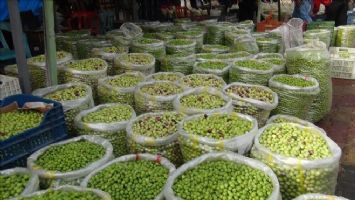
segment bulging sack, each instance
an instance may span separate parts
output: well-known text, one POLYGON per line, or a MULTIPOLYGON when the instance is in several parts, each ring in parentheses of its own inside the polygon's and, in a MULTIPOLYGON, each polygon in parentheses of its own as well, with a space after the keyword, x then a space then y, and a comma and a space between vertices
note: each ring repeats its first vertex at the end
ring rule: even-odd
POLYGON ((121 74, 126 72, 137 71, 141 72, 146 75, 148 75, 154 73, 156 60, 154 56, 148 53, 130 53, 128 54, 123 54, 116 57, 115 56, 114 63, 114 68, 115 74, 121 74))

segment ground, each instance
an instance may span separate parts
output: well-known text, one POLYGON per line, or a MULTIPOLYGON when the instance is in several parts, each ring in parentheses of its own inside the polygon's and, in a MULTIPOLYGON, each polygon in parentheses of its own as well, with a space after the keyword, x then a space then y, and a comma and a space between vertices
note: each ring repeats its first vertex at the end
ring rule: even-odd
POLYGON ((333 104, 331 112, 321 121, 317 124, 323 128, 332 139, 342 148, 343 152, 339 176, 338 178, 337 195, 343 196, 350 199, 355 199, 355 80, 333 79, 333 104))

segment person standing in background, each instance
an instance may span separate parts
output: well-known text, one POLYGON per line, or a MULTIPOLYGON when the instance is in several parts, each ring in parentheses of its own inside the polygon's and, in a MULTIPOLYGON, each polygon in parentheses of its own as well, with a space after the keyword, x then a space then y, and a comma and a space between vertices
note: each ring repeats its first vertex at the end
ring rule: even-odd
POLYGON ((239 11, 239 16, 238 14, 239 21, 252 20, 254 20, 255 14, 258 8, 257 5, 257 1, 255 0, 240 0, 238 1, 239 11))
POLYGON ((329 21, 335 21, 335 26, 346 25, 347 23, 347 18, 348 4, 348 0, 333 0, 333 1, 326 9, 326 20, 329 21))
POLYGON ((311 13, 312 11, 313 0, 293 0, 295 4, 294 10, 292 16, 294 18, 299 18, 303 20, 307 23, 313 22, 312 21, 311 13))

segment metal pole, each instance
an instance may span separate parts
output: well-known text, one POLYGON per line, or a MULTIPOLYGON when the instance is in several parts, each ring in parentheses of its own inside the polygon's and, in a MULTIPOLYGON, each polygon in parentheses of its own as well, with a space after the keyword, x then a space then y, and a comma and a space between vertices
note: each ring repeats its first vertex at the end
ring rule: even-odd
POLYGON ((56 45, 55 40, 54 21, 54 17, 53 0, 43 0, 44 4, 45 29, 45 44, 47 75, 47 81, 49 85, 57 85, 58 83, 56 58, 56 45))
POLYGON ((27 94, 31 94, 31 89, 29 73, 26 60, 26 55, 25 51, 23 33, 21 21, 19 11, 18 0, 8 0, 7 3, 8 3, 8 7, 10 19, 11 32, 15 51, 16 53, 16 60, 20 83, 23 93, 27 94))

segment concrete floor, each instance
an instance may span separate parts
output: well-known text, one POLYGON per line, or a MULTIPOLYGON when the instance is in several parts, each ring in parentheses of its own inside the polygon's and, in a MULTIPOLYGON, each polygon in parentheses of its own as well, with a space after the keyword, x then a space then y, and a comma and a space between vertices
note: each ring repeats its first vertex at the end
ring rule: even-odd
POLYGON ((340 172, 338 179, 337 195, 343 196, 351 200, 355 200, 355 80, 333 79, 333 103, 332 110, 323 120, 318 123, 318 126, 322 127, 333 140, 342 148, 343 152, 341 163, 340 172))

